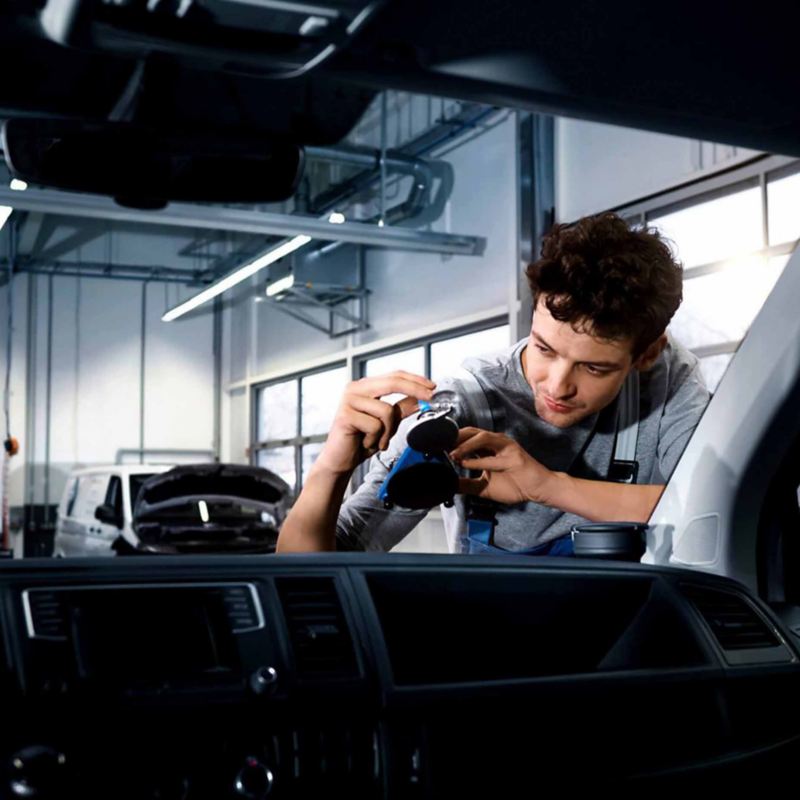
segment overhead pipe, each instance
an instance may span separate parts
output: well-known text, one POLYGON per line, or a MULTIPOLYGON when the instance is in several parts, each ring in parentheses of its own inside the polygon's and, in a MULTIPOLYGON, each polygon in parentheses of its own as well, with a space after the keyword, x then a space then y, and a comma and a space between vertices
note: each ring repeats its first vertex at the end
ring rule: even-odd
MULTIPOLYGON (((432 177, 430 163, 420 158, 440 145, 453 140, 465 131, 475 127, 490 116, 498 112, 499 108, 482 106, 478 104, 467 104, 450 119, 439 123, 408 142, 401 149, 387 150, 385 164, 391 170, 413 175, 430 184, 432 177)), ((327 203, 334 200, 339 203, 380 180, 381 150, 347 146, 339 148, 327 147, 305 147, 307 157, 354 164, 364 166, 367 170, 320 194, 312 203, 312 210, 321 213, 329 209, 327 203)))
MULTIPOLYGON (((431 127, 404 145, 402 150, 379 150, 351 145, 334 147, 307 146, 305 150, 307 158, 348 164, 365 168, 362 172, 324 191, 310 201, 308 211, 320 215, 350 202, 352 197, 382 179, 382 169, 413 177, 412 187, 405 201, 385 211, 384 220, 390 226, 413 218, 422 213, 430 201, 430 194, 435 176, 433 167, 430 162, 419 157, 444 143, 451 141, 498 111, 496 107, 488 107, 468 102, 454 116, 431 127)), ((336 240, 313 251, 316 256, 329 252, 349 242, 336 240)), ((381 217, 374 217, 363 222, 377 223, 381 217)))
MULTIPOLYGON (((362 222, 376 224, 382 219, 389 225, 395 225, 413 218, 422 212, 429 202, 434 170, 430 162, 419 157, 440 145, 453 140, 467 129, 474 128, 500 109, 471 103, 464 105, 460 111, 449 120, 440 122, 405 144, 402 150, 387 151, 383 160, 381 151, 351 148, 306 148, 306 153, 311 157, 326 160, 335 160, 372 167, 369 171, 364 171, 320 194, 312 205, 317 213, 323 213, 345 203, 358 193, 382 178, 382 163, 394 171, 413 175, 415 180, 405 201, 385 211, 362 222), (444 127, 450 128, 447 132, 441 132, 444 127)), ((312 255, 317 258, 330 253, 348 243, 341 241, 335 241, 323 245, 313 251, 312 255)))
MULTIPOLYGON (((414 183, 406 199, 402 202, 381 213, 362 221, 369 224, 376 224, 383 220, 385 225, 390 226, 398 224, 414 217, 427 205, 429 193, 429 186, 414 183)), ((318 257, 328 254, 348 243, 340 241, 334 241, 323 245, 312 251, 311 256, 318 257)))
MULTIPOLYGON (((308 157, 322 160, 342 162, 365 167, 365 170, 349 179, 322 192, 311 200, 309 208, 310 213, 322 214, 350 201, 353 196, 366 189, 381 178, 381 151, 349 148, 324 148, 310 147, 305 149, 308 157)), ((389 149, 383 162, 387 170, 412 177, 414 185, 424 198, 429 191, 434 179, 433 169, 429 163, 422 159, 389 149)))

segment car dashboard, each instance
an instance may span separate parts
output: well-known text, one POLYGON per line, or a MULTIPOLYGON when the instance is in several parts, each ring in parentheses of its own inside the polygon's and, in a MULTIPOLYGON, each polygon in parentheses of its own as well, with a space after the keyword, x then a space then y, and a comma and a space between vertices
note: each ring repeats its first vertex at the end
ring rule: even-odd
POLYGON ((0 570, 0 692, 5 723, 0 729, 0 797, 71 798, 305 798, 327 793, 358 798, 526 796, 544 785, 647 788, 652 784, 735 786, 746 777, 791 772, 800 746, 800 669, 793 634, 740 584, 716 576, 644 565, 574 559, 347 554, 306 555, 9 562, 0 570))

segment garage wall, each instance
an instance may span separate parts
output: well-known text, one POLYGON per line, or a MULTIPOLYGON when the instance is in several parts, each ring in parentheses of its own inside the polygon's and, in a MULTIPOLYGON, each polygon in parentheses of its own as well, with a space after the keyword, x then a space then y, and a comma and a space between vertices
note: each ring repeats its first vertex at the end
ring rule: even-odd
MULTIPOLYGON (((456 182, 443 214, 428 229, 485 236, 488 244, 481 257, 445 256, 369 248, 364 251, 365 277, 369 294, 369 331, 335 339, 281 313, 270 302, 263 300, 264 278, 255 281, 225 310, 224 383, 227 387, 223 416, 224 453, 234 461, 247 459, 245 451, 250 439, 244 385, 346 357, 362 347, 380 347, 386 340, 418 335, 424 327, 456 325, 463 319, 508 312, 509 303, 516 303, 518 263, 517 246, 516 117, 506 113, 488 130, 443 156, 453 167, 456 182)), ((330 280, 345 263, 355 264, 355 247, 348 246, 319 261, 319 280, 330 280)), ((427 120, 426 103, 410 112, 421 123, 427 120)))
POLYGON ((454 167, 455 185, 442 217, 433 223, 431 230, 484 236, 488 241, 482 257, 453 256, 373 249, 367 253, 368 285, 372 292, 370 300, 371 329, 358 336, 359 343, 373 342, 383 337, 413 331, 415 327, 429 325, 481 311, 508 305, 511 287, 515 287, 519 269, 517 247, 518 220, 516 170, 516 118, 510 115, 502 124, 450 154, 447 159, 454 167))
POLYGON ((162 322, 161 317, 164 312, 164 285, 149 285, 147 291, 144 388, 144 445, 145 449, 214 450, 214 386, 213 309, 211 305, 170 323, 162 322))
POLYGON ((133 282, 105 282, 101 280, 52 279, 52 310, 50 306, 50 279, 38 277, 34 282, 37 293, 37 375, 35 450, 36 473, 34 502, 47 504, 57 501, 70 470, 77 464, 113 463, 118 447, 138 447, 139 396, 138 392, 140 322, 139 286, 133 282), (52 338, 49 443, 49 479, 47 472, 47 383, 48 379, 47 344, 49 334, 52 338))
MULTIPOLYGON (((169 325, 160 321, 164 308, 164 286, 93 278, 54 278, 22 275, 15 278, 15 322, 12 391, 12 432, 22 441, 22 453, 12 461, 10 505, 57 503, 69 472, 74 468, 114 462, 120 449, 146 448, 212 450, 214 435, 213 317, 210 309, 169 325), (31 369, 27 370, 27 309, 30 301, 36 310, 30 333, 31 369), (144 428, 139 394, 144 380, 144 428), (144 345, 144 369, 142 373, 142 341, 144 345), (30 465, 32 481, 25 472, 30 465)), ((6 303, 6 288, 2 289, 0 304, 6 303)))
POLYGON ((568 222, 585 215, 616 207, 674 187, 689 180, 702 177, 758 155, 757 151, 591 122, 560 118, 556 122, 556 194, 557 220, 568 222))
MULTIPOLYGON (((10 411, 11 433, 20 441, 20 453, 11 459, 9 477, 9 494, 10 504, 15 505, 21 503, 24 484, 24 465, 29 453, 24 434, 26 413, 25 370, 26 357, 25 340, 27 324, 27 305, 24 299, 27 294, 27 277, 21 276, 15 279, 14 284, 15 301, 13 315, 10 411)), ((8 285, 2 285, 0 289, 0 363, 0 382, 4 386, 6 367, 8 302, 8 285)), ((0 419, 2 439, 6 437, 5 418, 3 415, 0 419)), ((2 470, 0 470, 0 497, 4 488, 2 470)))

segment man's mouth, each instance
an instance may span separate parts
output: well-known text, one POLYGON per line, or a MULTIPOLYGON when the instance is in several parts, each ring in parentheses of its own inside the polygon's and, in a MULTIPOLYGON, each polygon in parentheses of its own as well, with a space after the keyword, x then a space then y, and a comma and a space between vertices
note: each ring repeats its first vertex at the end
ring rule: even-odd
POLYGON ((574 410, 572 406, 565 405, 552 400, 544 395, 543 399, 547 407, 552 411, 559 413, 565 413, 569 411, 574 410))

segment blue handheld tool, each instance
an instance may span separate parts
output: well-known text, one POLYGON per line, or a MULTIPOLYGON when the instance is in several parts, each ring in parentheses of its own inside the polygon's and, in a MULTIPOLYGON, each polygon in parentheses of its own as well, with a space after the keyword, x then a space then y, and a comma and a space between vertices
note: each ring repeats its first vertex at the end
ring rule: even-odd
POLYGON ((396 461, 379 489, 378 496, 387 508, 397 505, 409 509, 428 509, 440 504, 451 505, 458 490, 458 472, 447 454, 456 445, 459 428, 452 416, 452 405, 433 405, 422 401, 416 419, 409 428, 407 435, 407 447, 396 461))

